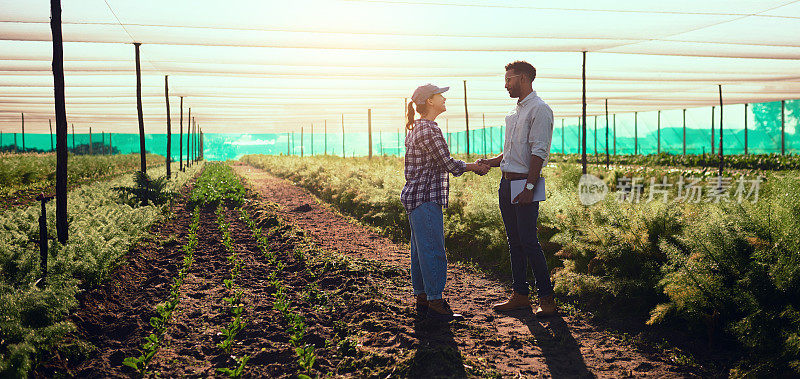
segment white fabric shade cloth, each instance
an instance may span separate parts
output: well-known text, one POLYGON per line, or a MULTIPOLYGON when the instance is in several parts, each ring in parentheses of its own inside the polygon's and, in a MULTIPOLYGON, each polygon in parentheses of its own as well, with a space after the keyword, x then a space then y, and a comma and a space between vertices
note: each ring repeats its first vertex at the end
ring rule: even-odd
MULTIPOLYGON (((163 133, 165 124, 164 75, 169 75, 173 129, 177 129, 180 96, 184 96, 184 120, 190 108, 205 132, 290 132, 308 124, 338 126, 343 113, 348 131, 366 131, 368 109, 372 109, 373 130, 394 130, 403 125, 403 101, 419 85, 429 82, 450 88, 447 98, 450 131, 464 130, 463 80, 467 85, 471 128, 480 127, 484 113, 487 125, 499 125, 515 104, 503 88, 504 65, 515 60, 527 60, 537 67, 536 91, 552 106, 556 120, 577 117, 581 112, 581 51, 587 51, 587 79, 588 115, 603 114, 606 98, 611 113, 677 109, 718 105, 718 84, 722 85, 725 105, 800 98, 800 1, 746 0, 680 1, 454 1, 450 0, 370 1, 182 1, 62 0, 67 122, 111 132, 135 132, 137 128, 133 42, 141 42, 143 97, 146 132, 163 133)), ((49 0, 2 0, 0 18, 0 131, 16 131, 24 112, 27 132, 48 132, 48 119, 54 119, 49 0)))

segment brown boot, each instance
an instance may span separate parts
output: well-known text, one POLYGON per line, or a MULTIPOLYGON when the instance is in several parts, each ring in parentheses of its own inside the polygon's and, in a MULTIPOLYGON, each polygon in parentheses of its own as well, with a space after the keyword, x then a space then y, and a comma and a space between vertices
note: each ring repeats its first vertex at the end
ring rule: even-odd
POLYGON ((423 318, 426 316, 428 309, 428 305, 427 294, 423 293, 416 296, 416 313, 418 318, 423 318))
POLYGON ((499 312, 530 308, 530 301, 528 296, 519 294, 515 290, 509 300, 493 305, 493 309, 499 312))
POLYGON ((553 294, 539 298, 539 305, 535 311, 536 316, 541 317, 553 316, 557 314, 557 310, 555 305, 554 296, 553 294))
POLYGON ((464 319, 463 315, 453 312, 448 303, 445 299, 439 299, 435 300, 428 300, 428 307, 427 318, 430 319, 447 322, 452 321, 460 321, 464 319))

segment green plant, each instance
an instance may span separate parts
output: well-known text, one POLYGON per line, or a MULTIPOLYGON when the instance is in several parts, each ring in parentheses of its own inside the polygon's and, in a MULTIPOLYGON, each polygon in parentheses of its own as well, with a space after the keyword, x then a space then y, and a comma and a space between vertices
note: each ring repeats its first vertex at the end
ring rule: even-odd
POLYGON ((137 170, 133 175, 134 181, 134 186, 118 186, 111 189, 119 194, 123 201, 133 206, 138 205, 146 205, 151 203, 157 205, 162 205, 174 198, 178 194, 167 190, 168 178, 164 177, 153 179, 147 174, 137 170))

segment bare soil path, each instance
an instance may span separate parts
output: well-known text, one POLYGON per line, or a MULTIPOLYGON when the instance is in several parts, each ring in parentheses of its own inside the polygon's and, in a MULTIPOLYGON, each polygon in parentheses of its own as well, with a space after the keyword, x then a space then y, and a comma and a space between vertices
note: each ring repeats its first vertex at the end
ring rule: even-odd
MULTIPOLYGON (((626 342, 583 321, 566 315, 550 318, 537 318, 529 310, 500 315, 490 309, 491 304, 505 298, 509 291, 506 286, 471 270, 451 264, 448 269, 448 281, 445 293, 454 309, 461 311, 468 318, 465 322, 453 324, 448 328, 449 338, 443 334, 410 332, 415 347, 443 343, 443 339, 450 338, 465 365, 484 363, 504 377, 692 377, 698 375, 686 371, 655 352, 641 352, 626 342)), ((336 211, 305 190, 256 168, 238 163, 233 167, 262 198, 280 205, 279 212, 287 221, 309 232, 314 241, 323 249, 341 253, 355 258, 373 260, 402 269, 406 279, 396 286, 387 285, 381 288, 382 293, 402 304, 405 316, 411 313, 412 301, 410 279, 406 272, 411 260, 406 247, 398 245, 336 211)), ((460 376, 464 372, 452 374, 460 376)))

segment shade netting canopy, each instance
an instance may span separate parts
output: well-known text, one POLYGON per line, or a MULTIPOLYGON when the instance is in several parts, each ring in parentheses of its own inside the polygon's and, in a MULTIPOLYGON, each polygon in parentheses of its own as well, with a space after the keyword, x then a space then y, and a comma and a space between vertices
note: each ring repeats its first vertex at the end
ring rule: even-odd
MULTIPOLYGON (((371 109, 372 129, 394 131, 403 125, 404 101, 417 86, 428 82, 452 88, 446 95, 450 131, 465 129, 464 88, 466 82, 470 127, 498 126, 514 104, 503 87, 504 64, 525 59, 538 68, 534 88, 553 108, 556 119, 574 120, 581 114, 582 52, 586 51, 587 112, 591 116, 604 114, 606 100, 613 114, 705 107, 719 104, 718 85, 722 85, 725 104, 756 103, 800 98, 800 1, 747 0, 679 1, 453 1, 449 0, 371 1, 181 1, 63 0, 62 4, 67 114, 69 123, 81 129, 92 125, 97 132, 132 133, 137 131, 134 42, 140 42, 145 126, 148 133, 165 132, 164 76, 168 74, 173 130, 177 130, 182 95, 184 119, 189 108, 206 133, 284 133, 314 124, 320 132, 324 122, 358 133, 367 129, 367 109, 371 109)), ((23 112, 28 132, 46 132, 54 112, 49 0, 5 0, 0 5, 0 131, 18 130, 23 112)))

